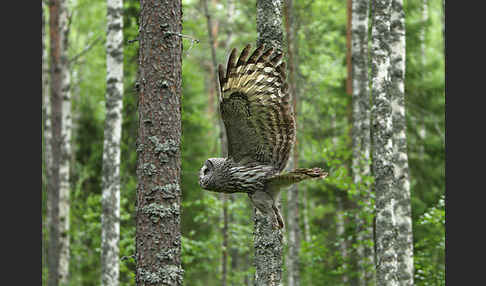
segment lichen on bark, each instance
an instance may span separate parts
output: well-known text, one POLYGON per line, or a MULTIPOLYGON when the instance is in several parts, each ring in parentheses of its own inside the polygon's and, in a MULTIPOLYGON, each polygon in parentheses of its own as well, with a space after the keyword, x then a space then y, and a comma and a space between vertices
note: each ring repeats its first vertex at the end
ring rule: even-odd
POLYGON ((373 144, 372 159, 372 168, 375 179, 374 186, 375 195, 376 227, 375 245, 376 249, 376 279, 377 285, 398 285, 398 274, 397 256, 395 247, 397 234, 395 208, 393 149, 393 144, 392 140, 393 134, 390 80, 390 20, 392 0, 375 0, 372 33, 372 48, 371 57, 372 79, 372 120, 371 131, 373 144))
POLYGON ((358 262, 358 285, 374 284, 374 250, 372 246, 373 233, 372 224, 369 218, 373 211, 373 201, 371 187, 366 185, 363 181, 363 177, 370 176, 370 143, 370 103, 368 68, 369 57, 368 54, 368 28, 369 0, 356 0, 352 2, 352 18, 351 22, 352 36, 351 54, 352 58, 352 145, 353 152, 352 167, 353 182, 358 186, 357 200, 363 202, 362 207, 356 218, 357 230, 357 241, 359 241, 357 248, 358 262))
POLYGON ((137 173, 138 181, 137 194, 136 237, 136 285, 182 285, 184 272, 181 266, 180 202, 181 198, 180 180, 181 168, 181 88, 182 42, 179 35, 182 30, 182 4, 180 0, 147 1, 140 0, 139 69, 138 81, 139 85, 139 122, 137 144, 137 173))
POLYGON ((403 0, 393 0, 391 11, 391 27, 390 31, 391 57, 390 75, 391 77, 392 115, 393 125, 394 166, 396 201, 395 208, 397 228, 398 229, 397 236, 396 250, 398 259, 398 278, 401 286, 406 286, 413 285, 414 281, 413 276, 414 272, 413 261, 413 243, 410 192, 406 132, 405 103, 405 91, 404 87, 405 75, 405 17, 403 7, 403 0))
MULTIPOLYGON (((281 229, 274 229, 273 222, 269 217, 262 214, 254 207, 254 244, 255 254, 254 258, 255 272, 255 285, 262 286, 280 285, 282 274, 283 235, 281 229)), ((282 7, 282 0, 257 0, 256 4, 257 8, 257 13, 256 17, 258 38, 257 45, 264 45, 268 48, 272 47, 281 53, 283 49, 282 7)))

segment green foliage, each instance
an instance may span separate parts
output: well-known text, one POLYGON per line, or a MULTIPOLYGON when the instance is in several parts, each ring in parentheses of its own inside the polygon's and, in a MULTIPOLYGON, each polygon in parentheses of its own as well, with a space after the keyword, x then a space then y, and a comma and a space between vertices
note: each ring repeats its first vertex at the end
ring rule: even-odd
MULTIPOLYGON (((323 181, 310 181, 299 184, 301 223, 301 285, 343 285, 342 276, 346 275, 353 281, 357 278, 356 249, 360 244, 372 245, 372 241, 356 239, 357 229, 356 216, 371 225, 373 212, 363 211, 363 206, 374 204, 360 200, 361 194, 372 186, 373 176, 364 176, 358 184, 352 181, 350 165, 352 159, 350 123, 351 97, 345 93, 346 67, 346 1, 303 0, 294 2, 297 30, 297 76, 300 96, 297 109, 298 167, 322 167, 331 174, 323 181), (336 212, 344 214, 345 230, 343 235, 337 235, 336 212), (303 200, 308 205, 309 237, 304 232, 303 200), (338 246, 344 242, 348 247, 348 257, 344 258, 338 246), (339 197, 344 207, 339 209, 337 202, 339 197)), ((411 182, 414 243, 415 280, 417 285, 445 285, 445 211, 444 201, 445 185, 445 113, 444 62, 440 1, 430 0, 428 23, 421 22, 421 1, 405 1, 406 27, 406 93, 407 139, 411 182), (425 64, 422 60, 420 31, 425 28, 425 64)), ((105 109, 104 100, 106 84, 105 41, 106 5, 104 1, 78 0, 71 2, 72 16, 69 55, 77 60, 71 64, 73 109, 73 155, 71 169, 71 244, 70 285, 100 285, 101 201, 101 176, 105 109)), ((182 261, 185 284, 192 286, 220 285, 221 281, 223 202, 219 194, 202 191, 197 182, 199 169, 207 158, 221 156, 215 100, 209 96, 215 79, 210 73, 212 63, 206 20, 199 0, 183 0, 183 34, 198 39, 199 44, 183 37, 182 96, 182 168, 181 177, 182 203, 182 261)), ((125 0, 124 5, 124 88, 121 154, 120 285, 135 285, 135 222, 137 138, 138 126, 137 99, 138 41, 128 42, 138 37, 139 0, 125 0)), ((253 266, 253 208, 244 194, 229 195, 227 203, 229 218, 228 281, 234 285, 251 284, 255 270, 253 266)), ((247 43, 256 43, 256 1, 234 1, 233 17, 228 17, 228 1, 208 1, 211 16, 217 25, 217 44, 216 55, 218 63, 225 63, 228 51, 232 47, 240 49, 247 43)), ((43 217, 44 221, 46 196, 43 191, 43 217)), ((43 285, 47 267, 43 259, 43 285)), ((282 201, 285 210, 286 196, 283 192, 282 201)))
POLYGON ((426 233, 420 240, 416 242, 414 246, 415 271, 415 275, 416 285, 445 285, 445 207, 444 196, 441 197, 436 205, 428 209, 419 219, 416 228, 426 233))

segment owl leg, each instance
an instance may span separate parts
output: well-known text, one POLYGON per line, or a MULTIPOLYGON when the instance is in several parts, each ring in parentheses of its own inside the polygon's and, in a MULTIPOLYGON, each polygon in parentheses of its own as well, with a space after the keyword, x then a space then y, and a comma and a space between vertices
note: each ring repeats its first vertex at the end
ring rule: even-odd
POLYGON ((273 223, 274 228, 283 228, 283 221, 281 216, 278 210, 274 204, 274 200, 270 195, 262 191, 258 191, 253 194, 248 194, 250 200, 257 209, 265 216, 272 220, 272 225, 273 223))

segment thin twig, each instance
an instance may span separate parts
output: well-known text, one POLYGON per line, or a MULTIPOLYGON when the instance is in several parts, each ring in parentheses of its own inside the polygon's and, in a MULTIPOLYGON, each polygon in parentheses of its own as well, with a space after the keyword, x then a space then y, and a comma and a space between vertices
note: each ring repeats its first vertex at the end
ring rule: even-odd
POLYGON ((193 42, 199 43, 200 41, 197 39, 191 36, 182 34, 180 33, 169 31, 165 31, 165 34, 168 35, 174 35, 178 36, 182 38, 187 38, 191 40, 193 42))
POLYGON ((131 44, 139 40, 138 37, 138 35, 135 39, 129 40, 126 42, 129 44, 131 44))
POLYGON ((119 259, 122 261, 126 260, 130 258, 134 259, 137 257, 135 255, 132 255, 128 256, 124 256, 119 259))
POLYGON ((189 50, 191 50, 194 44, 194 42, 196 43, 200 43, 200 40, 197 39, 191 36, 182 34, 177 32, 167 31, 165 31, 164 34, 167 35, 173 35, 178 36, 182 38, 186 38, 190 40, 191 42, 190 46, 187 50, 186 53, 186 57, 188 54, 189 50))
POLYGON ((73 57, 69 60, 70 63, 74 63, 81 57, 85 54, 92 48, 93 48, 95 44, 96 44, 101 40, 101 36, 99 36, 88 45, 79 53, 73 57))

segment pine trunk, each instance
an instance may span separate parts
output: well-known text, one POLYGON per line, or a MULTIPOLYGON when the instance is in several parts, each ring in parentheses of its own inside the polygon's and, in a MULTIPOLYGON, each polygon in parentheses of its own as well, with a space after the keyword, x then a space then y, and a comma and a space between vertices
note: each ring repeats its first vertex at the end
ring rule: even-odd
POLYGON ((392 137, 393 135, 391 97, 389 86, 390 82, 390 28, 391 0, 374 0, 374 9, 372 33, 372 51, 371 55, 372 81, 372 114, 373 119, 371 127, 372 143, 373 141, 372 167, 375 179, 374 186, 375 191, 376 223, 376 234, 375 238, 376 252, 376 285, 399 286, 397 275, 398 271, 396 247, 396 226, 394 182, 393 147, 392 137))
POLYGON ((59 0, 49 2, 50 59, 51 99, 51 117, 52 131, 50 141, 52 156, 50 172, 48 181, 49 225, 48 266, 48 285, 67 284, 69 265, 69 169, 70 147, 70 102, 69 87, 70 83, 69 74, 67 48, 68 41, 67 36, 69 32, 67 8, 65 1, 59 0))
MULTIPOLYGON (((202 3, 206 20, 212 63, 210 67, 210 79, 211 83, 209 89, 209 100, 208 104, 210 107, 210 113, 214 113, 213 105, 216 100, 215 99, 218 93, 219 84, 218 83, 216 50, 217 46, 217 31, 218 24, 213 22, 208 6, 207 0, 201 0, 202 3)), ((221 255, 221 286, 227 286, 228 245, 228 195, 223 193, 219 196, 222 203, 222 210, 221 215, 223 226, 221 229, 222 240, 221 255)), ((220 132, 220 137, 221 157, 226 157, 227 149, 226 139, 224 125, 220 117, 218 115, 217 120, 220 132)))
POLYGON ((396 201, 395 210, 396 226, 398 231, 397 244, 395 245, 398 259, 398 278, 400 285, 405 286, 413 285, 413 275, 414 271, 413 262, 413 244, 411 212, 410 189, 407 147, 406 129, 405 106, 404 79, 405 75, 405 18, 402 0, 393 0, 391 19, 391 29, 390 33, 391 47, 391 70, 390 70, 391 82, 393 128, 394 166, 396 201))
POLYGON ((105 104, 106 108, 106 114, 104 130, 104 144, 103 151, 102 180, 101 251, 101 285, 108 286, 114 286, 119 285, 119 249, 120 227, 120 149, 122 122, 123 77, 123 21, 122 14, 123 4, 122 0, 107 0, 107 33, 106 37, 107 71, 106 83, 107 83, 105 104))
POLYGON ((358 285, 363 286, 369 283, 374 285, 374 250, 368 242, 372 242, 372 222, 366 219, 373 214, 373 207, 371 204, 371 190, 364 185, 362 178, 370 175, 370 105, 368 69, 368 22, 369 0, 352 0, 351 23, 351 43, 352 113, 352 150, 353 154, 352 165, 352 171, 353 181, 358 187, 357 199, 363 203, 356 217, 356 223, 358 227, 357 232, 358 285))
MULTIPOLYGON (((271 286, 280 284, 282 276, 282 265, 283 239, 282 230, 273 228, 271 217, 263 215, 254 207, 254 242, 255 254, 254 258, 255 270, 255 286, 271 286)), ((257 0, 256 6, 257 10, 256 20, 257 24, 257 35, 258 33, 257 45, 264 45, 268 48, 273 46, 277 51, 282 52, 283 39, 282 20, 282 0, 257 0)))
POLYGON ((180 0, 149 1, 140 0, 139 67, 139 123, 137 143, 137 175, 138 179, 137 194, 136 233, 136 285, 183 285, 183 270, 181 266, 181 244, 180 215, 181 191, 180 186, 181 164, 181 90, 182 40, 180 34, 182 30, 182 4, 180 0))

